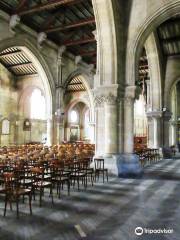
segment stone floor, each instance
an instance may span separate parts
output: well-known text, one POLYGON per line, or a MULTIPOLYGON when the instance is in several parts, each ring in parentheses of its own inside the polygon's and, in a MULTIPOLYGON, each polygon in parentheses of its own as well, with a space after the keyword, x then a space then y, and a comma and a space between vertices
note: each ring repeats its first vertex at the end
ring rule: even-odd
POLYGON ((145 168, 143 179, 123 179, 112 177, 111 176, 108 183, 102 184, 102 182, 96 183, 94 187, 88 187, 88 191, 82 191, 72 190, 70 198, 64 193, 59 201, 56 197, 54 206, 51 205, 50 198, 46 196, 43 203, 43 207, 39 208, 37 199, 33 204, 33 215, 29 216, 29 211, 28 204, 20 204, 20 218, 16 220, 15 207, 13 213, 8 209, 6 218, 2 217, 4 206, 4 201, 0 198, 0 240, 66 240, 77 240, 81 239, 90 240, 134 240, 138 239, 149 240, 180 240, 180 159, 173 160, 165 160, 145 168), (135 233, 135 227, 140 227, 148 229, 173 229, 173 234, 144 234, 138 237, 135 233))

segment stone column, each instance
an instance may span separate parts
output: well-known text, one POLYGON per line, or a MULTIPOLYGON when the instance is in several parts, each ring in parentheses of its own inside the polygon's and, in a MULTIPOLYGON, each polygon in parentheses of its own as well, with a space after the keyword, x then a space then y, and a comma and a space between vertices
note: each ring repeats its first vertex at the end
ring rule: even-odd
POLYGON ((105 155, 110 156, 113 154, 117 154, 118 149, 117 148, 118 145, 117 142, 118 131, 117 126, 118 126, 117 121, 117 104, 116 97, 114 96, 107 96, 105 102, 105 141, 105 155))
POLYGON ((151 111, 153 112, 148 112, 146 113, 148 120, 148 147, 153 148, 160 148, 162 144, 161 138, 162 140, 162 111, 151 111))
POLYGON ((118 105, 118 152, 121 153, 123 152, 124 148, 124 132, 123 134, 124 128, 124 105, 123 107, 124 102, 122 98, 121 98, 118 105))
POLYGON ((49 146, 53 144, 54 142, 53 135, 54 137, 53 128, 54 130, 53 125, 53 119, 49 118, 47 120, 47 142, 46 142, 49 146))
POLYGON ((96 110, 96 149, 98 154, 100 153, 105 156, 112 156, 112 154, 117 154, 118 150, 118 137, 117 139, 118 133, 118 126, 117 119, 118 121, 117 114, 117 97, 110 93, 104 95, 96 96, 95 100, 96 110))
POLYGON ((172 115, 172 113, 167 110, 164 112, 163 113, 163 146, 165 147, 169 147, 170 143, 169 135, 170 131, 169 133, 170 122, 170 119, 172 115))
POLYGON ((56 128, 54 129, 55 143, 57 143, 58 144, 64 140, 64 135, 63 137, 62 131, 65 132, 62 130, 64 109, 63 102, 63 96, 62 79, 62 69, 64 64, 63 63, 63 53, 65 52, 66 48, 65 46, 61 46, 58 50, 57 67, 57 73, 56 90, 56 106, 54 126, 56 128))
POLYGON ((170 121, 170 145, 173 146, 171 145, 176 145, 177 143, 177 122, 175 121, 170 121))
POLYGON ((124 102, 124 153, 133 153, 134 147, 134 98, 130 97, 125 97, 124 102))
POLYGON ((90 136, 90 141, 93 145, 95 142, 95 126, 96 126, 94 122, 89 122, 90 136))

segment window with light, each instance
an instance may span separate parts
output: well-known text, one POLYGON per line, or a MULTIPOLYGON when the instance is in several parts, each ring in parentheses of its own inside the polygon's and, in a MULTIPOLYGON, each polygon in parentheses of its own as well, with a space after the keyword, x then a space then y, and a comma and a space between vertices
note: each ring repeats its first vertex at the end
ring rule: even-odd
POLYGON ((74 110, 72 110, 70 114, 70 120, 72 123, 76 123, 78 120, 78 115, 76 111, 74 110))
POLYGON ((40 119, 44 120, 46 115, 46 110, 45 97, 44 97, 39 89, 35 89, 32 93, 30 101, 30 103, 31 107, 30 105, 31 118, 34 119, 40 119))

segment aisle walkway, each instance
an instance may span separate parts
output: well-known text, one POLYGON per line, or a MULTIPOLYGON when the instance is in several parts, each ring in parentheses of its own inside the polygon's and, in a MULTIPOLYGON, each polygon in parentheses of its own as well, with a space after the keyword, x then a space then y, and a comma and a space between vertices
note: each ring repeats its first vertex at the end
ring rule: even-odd
POLYGON ((0 198, 0 240, 56 240, 76 240, 80 239, 91 240, 133 240, 137 239, 150 240, 180 240, 180 159, 173 160, 164 160, 156 164, 146 168, 143 179, 119 179, 111 176, 109 182, 104 184, 98 183, 93 187, 89 187, 87 192, 73 190, 70 197, 63 194, 61 200, 55 199, 55 204, 52 208, 49 197, 46 197, 42 208, 39 208, 38 201, 33 202, 33 216, 29 216, 29 208, 25 209, 25 204, 20 204, 20 219, 17 221, 15 211, 11 212, 8 210, 6 219, 2 215, 4 206, 4 202, 0 198), (174 230, 173 234, 157 234, 153 237, 152 234, 144 234, 141 236, 136 236, 134 232, 136 227, 149 228, 149 229, 160 228, 171 228, 174 230))

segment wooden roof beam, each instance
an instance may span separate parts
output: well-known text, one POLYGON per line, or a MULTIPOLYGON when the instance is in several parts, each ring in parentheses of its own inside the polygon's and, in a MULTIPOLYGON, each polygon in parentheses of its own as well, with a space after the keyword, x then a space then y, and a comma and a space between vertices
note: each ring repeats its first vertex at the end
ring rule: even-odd
POLYGON ((78 54, 81 56, 93 56, 97 54, 96 50, 92 51, 88 51, 90 52, 86 51, 83 51, 78 54))
POLYGON ((68 46, 66 47, 70 46, 79 45, 87 43, 94 42, 96 41, 94 37, 90 37, 88 38, 84 38, 76 40, 69 40, 64 42, 63 45, 68 46))
POLYGON ((50 33, 54 32, 61 31, 65 30, 79 27, 90 24, 95 23, 95 18, 93 17, 90 18, 81 20, 74 23, 68 24, 63 26, 55 27, 47 29, 44 29, 45 34, 46 33, 50 33))
POLYGON ((162 41, 163 44, 166 44, 180 41, 180 36, 176 36, 174 37, 170 37, 166 39, 160 39, 160 43, 162 41))
POLYGON ((23 52, 20 50, 16 50, 12 52, 0 53, 0 57, 8 57, 20 54, 21 53, 23 52))
POLYGON ((32 62, 27 62, 25 63, 21 63, 9 65, 7 66, 8 70, 10 68, 12 68, 25 67, 32 66, 32 62))
POLYGON ((20 16, 29 15, 27 14, 32 14, 43 11, 49 9, 51 9, 55 7, 66 5, 72 4, 76 4, 84 0, 52 0, 50 1, 49 1, 45 3, 39 4, 29 8, 21 10, 22 11, 17 11, 17 14, 20 16))

